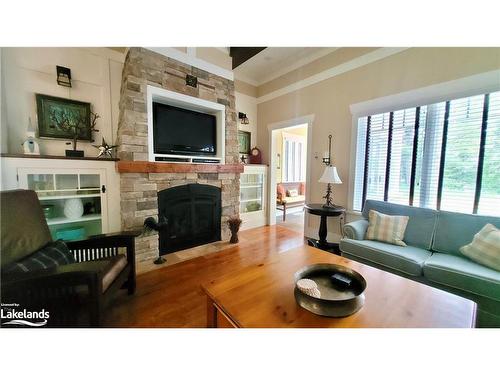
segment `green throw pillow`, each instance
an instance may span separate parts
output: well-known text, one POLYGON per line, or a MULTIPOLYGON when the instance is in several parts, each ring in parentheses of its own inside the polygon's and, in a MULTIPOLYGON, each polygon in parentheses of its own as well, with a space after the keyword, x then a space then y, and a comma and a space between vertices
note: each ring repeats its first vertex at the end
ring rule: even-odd
POLYGON ((364 239, 389 243, 401 246, 407 246, 405 242, 403 241, 404 235, 409 218, 408 216, 393 216, 384 214, 374 210, 369 210, 369 225, 364 239))
POLYGON ((471 243, 460 248, 460 252, 465 256, 478 263, 496 270, 500 271, 500 230, 491 224, 486 224, 474 237, 471 243))

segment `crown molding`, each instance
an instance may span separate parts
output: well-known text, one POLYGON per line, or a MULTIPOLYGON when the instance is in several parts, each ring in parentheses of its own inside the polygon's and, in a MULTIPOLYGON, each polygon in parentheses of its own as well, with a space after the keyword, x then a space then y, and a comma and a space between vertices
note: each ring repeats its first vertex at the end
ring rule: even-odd
POLYGON ((234 71, 234 79, 237 80, 241 81, 256 87, 259 85, 258 81, 252 79, 237 71, 234 71))

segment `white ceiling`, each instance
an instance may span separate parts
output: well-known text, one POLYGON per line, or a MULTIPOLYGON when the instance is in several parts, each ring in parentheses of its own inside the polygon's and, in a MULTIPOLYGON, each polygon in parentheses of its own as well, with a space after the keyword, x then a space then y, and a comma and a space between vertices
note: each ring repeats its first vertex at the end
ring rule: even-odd
POLYGON ((334 51, 337 48, 325 47, 268 47, 253 57, 234 69, 235 78, 249 83, 255 85, 260 85, 298 68, 309 63, 334 51))

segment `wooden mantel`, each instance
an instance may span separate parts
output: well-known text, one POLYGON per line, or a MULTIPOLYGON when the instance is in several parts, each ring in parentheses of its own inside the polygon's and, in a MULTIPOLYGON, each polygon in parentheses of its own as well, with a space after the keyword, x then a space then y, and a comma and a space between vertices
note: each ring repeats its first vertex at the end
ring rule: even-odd
POLYGON ((117 171, 120 173, 243 173, 245 167, 241 164, 193 164, 157 162, 137 161, 118 161, 116 164, 117 171))

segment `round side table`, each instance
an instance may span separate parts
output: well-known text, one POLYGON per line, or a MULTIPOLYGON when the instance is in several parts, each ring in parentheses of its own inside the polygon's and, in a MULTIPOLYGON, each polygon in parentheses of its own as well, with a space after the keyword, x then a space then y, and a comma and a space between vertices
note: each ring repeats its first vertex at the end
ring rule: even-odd
POLYGON ((326 241, 327 233, 327 218, 340 216, 340 228, 342 234, 342 225, 345 218, 346 209, 342 206, 324 207, 323 204, 306 204, 305 207, 306 211, 310 214, 320 216, 320 226, 318 234, 319 236, 319 240, 309 240, 309 242, 316 247, 320 249, 335 253, 336 254, 340 254, 339 244, 333 243, 329 243, 326 241))

